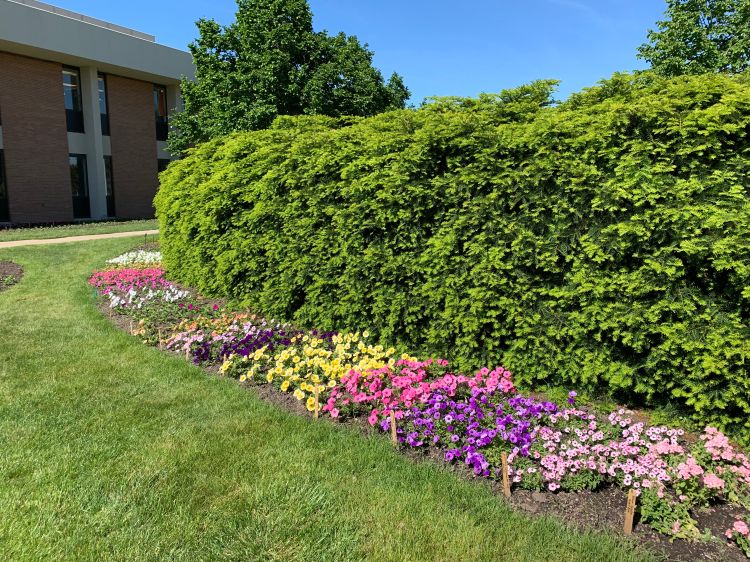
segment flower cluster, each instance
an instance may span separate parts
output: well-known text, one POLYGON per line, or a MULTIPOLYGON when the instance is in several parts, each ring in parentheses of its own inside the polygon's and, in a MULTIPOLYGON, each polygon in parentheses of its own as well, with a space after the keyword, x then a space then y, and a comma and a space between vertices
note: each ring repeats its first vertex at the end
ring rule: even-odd
POLYGON ((323 411, 329 412, 334 419, 343 411, 351 414, 364 412, 363 406, 370 409, 369 420, 371 425, 375 425, 379 417, 387 418, 393 410, 397 418, 401 420, 407 410, 417 403, 426 403, 431 396, 438 391, 443 392, 448 396, 453 396, 462 388, 466 390, 481 388, 493 392, 498 388, 507 393, 514 390, 510 372, 500 367, 491 371, 487 368, 480 369, 473 377, 448 372, 448 361, 441 359, 429 359, 422 361, 404 355, 397 361, 379 368, 362 371, 354 368, 341 378, 341 384, 332 389, 323 411))
POLYGON ((642 422, 635 423, 620 410, 609 415, 605 424, 598 420, 596 416, 577 409, 567 409, 550 417, 550 424, 539 431, 540 438, 538 456, 542 468, 541 475, 546 486, 551 490, 561 488, 566 479, 579 477, 582 473, 589 472, 592 480, 610 480, 638 491, 644 488, 663 489, 664 483, 671 480, 668 459, 685 451, 677 441, 684 431, 659 427, 648 427, 642 422))
MULTIPOLYGON (((455 397, 442 389, 429 395, 424 402, 413 406, 405 412, 403 427, 398 429, 398 440, 410 447, 438 446, 444 448, 444 458, 448 461, 462 461, 472 468, 475 475, 488 477, 500 475, 500 451, 510 452, 509 462, 517 455, 528 456, 540 423, 544 418, 557 411, 557 406, 550 402, 540 402, 518 395, 510 395, 500 387, 491 388, 474 386, 460 390, 455 397)), ((388 420, 383 420, 380 426, 387 429, 388 420)))
MULTIPOLYGON (((352 371, 367 371, 381 368, 395 362, 394 349, 386 349, 379 345, 371 345, 367 342, 368 332, 340 334, 315 332, 310 334, 298 333, 291 338, 287 345, 274 348, 270 345, 260 348, 248 359, 252 359, 251 365, 240 376, 240 380, 255 380, 260 379, 273 384, 283 392, 292 392, 299 401, 304 400, 308 410, 312 411, 315 407, 315 395, 317 390, 319 405, 323 400, 322 396, 329 389, 334 388, 346 374, 352 371)), ((222 368, 228 370, 234 366, 234 358, 230 357, 222 368)))
MULTIPOLYGON (((261 348, 272 350, 277 346, 285 346, 291 344, 291 339, 296 333, 287 326, 269 322, 255 315, 247 314, 222 314, 218 317, 200 316, 182 322, 175 327, 176 333, 167 340, 166 347, 171 350, 189 354, 195 364, 210 362, 223 362, 231 357, 246 363, 248 358, 261 348)), ((229 368, 231 363, 224 368, 225 373, 229 368)))
POLYGON ((96 272, 89 278, 89 283, 98 290, 99 294, 107 299, 111 308, 134 308, 138 309, 151 302, 156 301, 175 303, 188 297, 190 293, 174 284, 166 279, 164 270, 160 268, 123 268, 96 272))
POLYGON ((725 535, 729 540, 734 540, 739 547, 748 558, 750 558, 750 528, 747 522, 742 520, 737 520, 730 529, 726 530, 725 535))
POLYGON ((110 265, 121 266, 155 266, 161 264, 162 260, 162 255, 159 251, 135 250, 126 253, 111 259, 105 262, 110 265))

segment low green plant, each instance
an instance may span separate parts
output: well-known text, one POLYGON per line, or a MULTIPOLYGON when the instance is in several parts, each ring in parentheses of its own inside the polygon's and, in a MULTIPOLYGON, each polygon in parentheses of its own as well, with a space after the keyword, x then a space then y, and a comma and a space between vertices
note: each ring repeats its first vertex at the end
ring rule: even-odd
POLYGON ((638 499, 638 509, 641 521, 660 533, 683 539, 693 540, 701 536, 697 521, 691 516, 688 505, 678 501, 674 498, 658 497, 656 490, 643 490, 638 499))

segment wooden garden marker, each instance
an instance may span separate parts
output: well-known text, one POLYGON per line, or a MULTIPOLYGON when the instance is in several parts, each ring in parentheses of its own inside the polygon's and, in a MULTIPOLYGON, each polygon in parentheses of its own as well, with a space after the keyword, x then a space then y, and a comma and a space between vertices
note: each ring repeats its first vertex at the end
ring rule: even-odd
POLYGON ((161 330, 159 327, 158 332, 158 339, 157 348, 161 349, 162 338, 161 335, 161 330))
POLYGON ((133 326, 133 322, 131 318, 130 323, 130 334, 133 335, 134 331, 133 326))
POLYGON ((397 431, 396 426, 395 413, 392 409, 390 412, 391 437, 394 448, 398 448, 397 431))
POLYGON ((190 349, 188 346, 185 351, 185 357, 187 361, 190 361, 190 349))
POLYGON ((508 455, 504 451, 501 455, 502 472, 503 490, 504 495, 507 499, 511 497, 511 492, 509 476, 508 463, 508 455))
POLYGON ((314 418, 317 419, 319 418, 319 386, 316 384, 314 387, 314 401, 315 399, 314 408, 314 418))
POLYGON ((635 489, 630 489, 627 496, 627 501, 625 513, 624 524, 624 533, 628 535, 632 534, 634 517, 636 504, 636 493, 635 489))

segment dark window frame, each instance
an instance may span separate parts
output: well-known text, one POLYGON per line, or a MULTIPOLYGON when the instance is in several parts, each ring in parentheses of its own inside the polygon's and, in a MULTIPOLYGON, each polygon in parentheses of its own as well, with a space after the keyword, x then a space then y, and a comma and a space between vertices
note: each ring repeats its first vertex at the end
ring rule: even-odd
POLYGON ((106 76, 104 73, 98 73, 97 80, 97 87, 99 99, 101 126, 101 134, 104 136, 110 136, 110 124, 109 117, 108 96, 108 92, 106 76), (100 81, 103 86, 104 101, 104 113, 101 112, 102 106, 102 101, 101 96, 102 90, 99 89, 100 81))
POLYGON ((0 222, 10 222, 8 189, 7 180, 5 167, 4 150, 0 148, 0 222))
MULTIPOLYGON (((83 114, 83 101, 80 69, 76 67, 68 66, 63 65, 62 70, 63 77, 67 73, 75 75, 77 81, 76 86, 77 96, 72 98, 78 102, 78 108, 75 107, 71 108, 65 107, 66 117, 67 132, 85 133, 83 114)), ((65 82, 63 78, 63 84, 64 106, 65 106, 65 82)), ((77 104, 73 103, 74 107, 77 104)))
POLYGON ((155 84, 153 85, 154 99, 154 105, 156 132, 156 141, 167 141, 169 127, 168 122, 168 99, 166 86, 155 84), (164 105, 163 108, 163 115, 160 109, 162 92, 164 105))
POLYGON ((105 188, 107 213, 107 217, 110 218, 116 217, 116 212, 114 188, 112 157, 111 155, 103 155, 105 171, 105 188))
POLYGON ((87 157, 85 154, 69 153, 69 160, 73 206, 73 213, 74 219, 86 219, 91 218, 90 197, 87 163, 87 157), (78 171, 78 185, 76 190, 76 184, 73 172, 73 159, 77 160, 75 164, 78 171))

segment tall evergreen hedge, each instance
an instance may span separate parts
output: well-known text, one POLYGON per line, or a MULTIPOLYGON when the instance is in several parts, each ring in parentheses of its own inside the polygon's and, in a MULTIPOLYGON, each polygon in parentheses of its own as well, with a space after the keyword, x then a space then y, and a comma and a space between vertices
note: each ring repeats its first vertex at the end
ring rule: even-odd
POLYGON ((156 201, 166 265, 175 277, 210 294, 231 295, 270 316, 324 329, 369 329, 385 341, 448 357, 464 368, 499 363, 513 370, 517 381, 605 388, 650 402, 675 401, 689 407, 698 419, 715 422, 750 440, 750 141, 750 77, 711 75, 666 80, 650 76, 619 75, 554 107, 547 104, 553 83, 543 82, 477 100, 443 99, 417 110, 396 111, 365 119, 279 118, 271 130, 235 134, 200 145, 163 173, 156 201))

